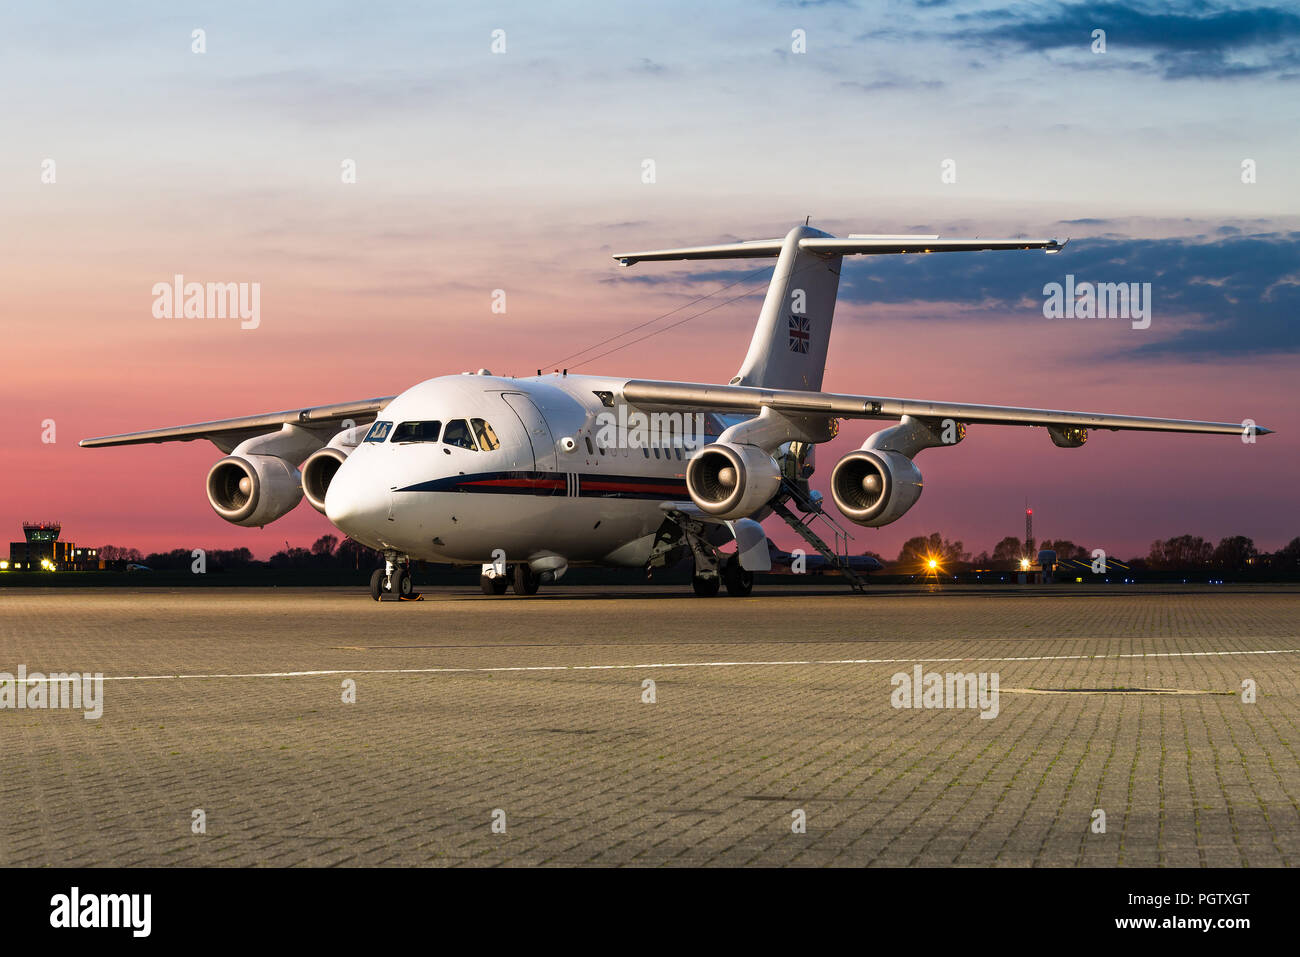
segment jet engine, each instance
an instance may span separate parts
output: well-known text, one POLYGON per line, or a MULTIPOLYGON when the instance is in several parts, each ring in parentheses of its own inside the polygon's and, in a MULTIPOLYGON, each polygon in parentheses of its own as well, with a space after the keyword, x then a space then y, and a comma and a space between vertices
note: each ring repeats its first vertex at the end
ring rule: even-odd
POLYGON ((845 517, 857 524, 868 527, 881 527, 902 517, 919 499, 922 489, 922 478, 912 459, 897 451, 877 449, 860 449, 844 456, 833 469, 830 484, 832 499, 845 517))
POLYGON ((303 497, 299 471, 286 460, 272 455, 245 454, 229 456, 217 462, 208 473, 206 486, 209 502, 219 516, 233 524, 249 527, 266 525, 292 510, 303 497))
POLYGON ((301 482, 304 496, 310 505, 318 511, 325 515, 325 500, 329 485, 341 465, 362 440, 371 427, 367 424, 342 431, 335 436, 327 446, 316 451, 305 460, 301 467, 301 482))
POLYGON ((686 473, 687 490, 693 502, 704 511, 724 519, 734 519, 748 516, 762 508, 777 494, 781 480, 780 467, 771 454, 755 446, 724 443, 714 443, 705 447, 688 462, 686 473))
POLYGON ((301 479, 303 495, 311 506, 323 514, 325 513, 325 497, 330 483, 339 468, 346 459, 347 453, 335 447, 325 447, 312 454, 301 466, 301 479))

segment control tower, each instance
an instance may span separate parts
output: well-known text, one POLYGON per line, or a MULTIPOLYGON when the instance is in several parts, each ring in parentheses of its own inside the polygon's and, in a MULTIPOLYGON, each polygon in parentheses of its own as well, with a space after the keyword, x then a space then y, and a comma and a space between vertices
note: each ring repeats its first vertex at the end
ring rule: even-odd
POLYGON ((15 569, 40 569, 49 565, 57 567, 69 564, 73 559, 73 544, 59 540, 62 531, 60 522, 23 522, 25 541, 10 543, 9 567, 15 569))

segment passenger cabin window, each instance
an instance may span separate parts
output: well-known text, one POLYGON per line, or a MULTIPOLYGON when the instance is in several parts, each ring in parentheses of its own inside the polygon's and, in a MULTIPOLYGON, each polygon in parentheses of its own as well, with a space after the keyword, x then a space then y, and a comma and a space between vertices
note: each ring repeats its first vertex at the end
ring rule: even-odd
POLYGON ((462 419, 448 422, 443 435, 443 444, 476 451, 478 450, 468 422, 462 419))
POLYGON ((393 431, 391 441, 396 443, 407 442, 437 442, 442 425, 440 421, 401 422, 393 431))
POLYGON ((392 427, 392 423, 387 421, 376 421, 366 436, 365 442, 383 442, 387 438, 392 427))
POLYGON ((481 450, 488 451, 497 450, 500 446, 499 439, 490 424, 482 419, 476 418, 471 420, 472 429, 481 450))

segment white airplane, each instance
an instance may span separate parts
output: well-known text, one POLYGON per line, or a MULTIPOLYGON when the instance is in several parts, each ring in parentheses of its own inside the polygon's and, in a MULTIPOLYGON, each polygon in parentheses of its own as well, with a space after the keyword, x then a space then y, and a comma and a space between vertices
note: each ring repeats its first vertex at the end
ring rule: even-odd
POLYGON ((776 239, 615 255, 620 263, 776 257, 776 265, 744 363, 727 385, 560 374, 518 378, 479 373, 435 377, 392 396, 82 440, 86 447, 207 439, 226 455, 207 473, 207 498, 219 517, 241 526, 265 526, 306 500, 342 532, 382 553, 385 564, 371 576, 371 597, 411 597, 410 559, 480 566, 484 593, 530 595, 575 564, 657 568, 693 557, 695 594, 750 594, 754 572, 772 568, 761 520, 777 512, 857 584, 853 570, 807 524, 824 514, 818 493, 808 491, 815 445, 835 437, 839 419, 898 420, 840 459, 831 472, 830 493, 842 516, 860 526, 879 527, 897 520, 918 502, 923 480, 913 460, 920 450, 958 443, 972 424, 1043 426, 1056 447, 1079 448, 1093 429, 1240 434, 1271 431, 1248 423, 1180 420, 821 392, 843 255, 1035 249, 1056 253, 1064 244, 1048 239, 951 239, 910 235, 832 235, 803 224, 776 239), (734 539, 734 553, 718 549, 734 539))

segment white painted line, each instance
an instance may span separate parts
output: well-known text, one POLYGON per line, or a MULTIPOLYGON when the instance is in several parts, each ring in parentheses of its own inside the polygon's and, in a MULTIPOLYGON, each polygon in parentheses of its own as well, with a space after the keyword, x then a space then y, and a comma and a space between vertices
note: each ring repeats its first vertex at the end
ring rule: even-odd
POLYGON ((710 662, 670 662, 634 664, 411 668, 407 669, 341 669, 252 673, 235 673, 105 676, 104 681, 281 678, 350 675, 490 673, 515 672, 559 672, 776 666, 782 667, 963 662, 984 662, 1007 663, 1047 661, 1215 657, 1227 656, 1300 654, 1300 649, 1139 653, 1104 655, 1080 655, 1001 657, 886 658, 866 659, 718 661, 710 662))

